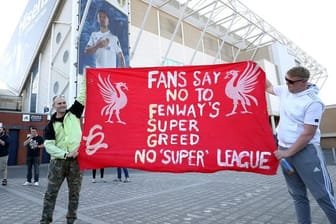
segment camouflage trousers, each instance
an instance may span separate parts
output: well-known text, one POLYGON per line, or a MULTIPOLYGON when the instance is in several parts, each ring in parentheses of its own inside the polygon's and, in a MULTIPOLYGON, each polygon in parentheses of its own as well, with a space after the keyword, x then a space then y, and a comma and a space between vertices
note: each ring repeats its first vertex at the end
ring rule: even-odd
POLYGON ((67 219, 67 223, 73 223, 77 218, 77 210, 78 206, 82 180, 83 175, 79 168, 78 163, 76 159, 70 159, 64 160, 60 159, 56 159, 50 161, 48 173, 48 184, 47 189, 44 196, 42 218, 40 224, 47 224, 51 223, 58 193, 65 178, 67 180, 68 190, 68 209, 66 217, 67 219))

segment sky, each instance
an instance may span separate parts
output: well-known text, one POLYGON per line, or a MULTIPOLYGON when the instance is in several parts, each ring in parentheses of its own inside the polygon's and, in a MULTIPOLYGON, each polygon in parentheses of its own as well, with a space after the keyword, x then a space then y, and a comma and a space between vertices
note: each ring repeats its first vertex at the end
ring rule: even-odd
MULTIPOLYGON (((333 22, 336 21, 336 14, 334 10, 333 0, 321 0, 317 1, 297 0, 283 0, 279 1, 261 0, 239 0, 284 35, 321 64, 327 69, 328 79, 320 91, 320 96, 326 105, 336 104, 336 73, 335 61, 336 45, 334 43, 336 38, 332 31, 334 26, 333 22)), ((4 51, 16 27, 28 1, 29 0, 9 0, 0 9, 0 26, 3 31, 0 37, 0 55, 4 51)))
POLYGON ((336 45, 334 44, 336 39, 334 30, 336 18, 335 9, 333 0, 321 0, 317 1, 297 0, 281 0, 276 1, 264 0, 239 0, 245 5, 279 31, 327 69, 328 78, 320 92, 320 97, 326 105, 336 104, 336 72, 335 61, 336 45))

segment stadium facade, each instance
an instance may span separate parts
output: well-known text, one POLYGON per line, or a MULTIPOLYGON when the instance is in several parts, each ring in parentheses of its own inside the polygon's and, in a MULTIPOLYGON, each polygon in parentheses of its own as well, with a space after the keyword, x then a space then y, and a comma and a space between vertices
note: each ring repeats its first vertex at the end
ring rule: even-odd
MULTIPOLYGON (((0 79, 7 84, 7 90, 0 90, 0 111, 22 113, 22 123, 24 116, 35 114, 48 118, 51 113, 51 106, 52 97, 56 95, 64 95, 71 102, 77 96, 78 90, 77 86, 80 81, 85 67, 91 65, 95 59, 84 52, 90 37, 90 33, 97 29, 97 12, 102 9, 107 12, 110 22, 110 31, 118 37, 127 66, 134 67, 163 66, 171 65, 175 66, 226 63, 250 60, 256 61, 265 71, 269 79, 274 83, 284 83, 284 73, 292 66, 299 65, 307 67, 311 72, 312 76, 310 81, 322 88, 327 78, 326 69, 289 39, 237 0, 93 0, 29 0, 27 5, 9 45, 1 59, 0 72, 0 79)), ((268 95, 268 107, 271 123, 274 128, 279 115, 277 99, 268 95)), ((12 124, 12 128, 24 129, 33 121, 28 119, 26 124, 16 125, 12 124)))

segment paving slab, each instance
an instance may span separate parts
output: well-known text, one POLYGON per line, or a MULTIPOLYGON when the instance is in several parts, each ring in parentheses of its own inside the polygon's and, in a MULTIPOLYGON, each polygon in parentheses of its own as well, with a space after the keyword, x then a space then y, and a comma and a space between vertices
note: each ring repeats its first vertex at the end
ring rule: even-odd
MULTIPOLYGON (((97 183, 92 183, 91 171, 85 171, 80 198, 77 224, 189 224, 296 224, 294 207, 286 187, 283 177, 279 169, 277 176, 269 176, 251 173, 228 171, 223 171, 209 174, 197 173, 182 173, 178 174, 130 170, 131 182, 127 183, 113 181, 116 176, 116 169, 108 168, 105 172, 105 182, 101 182, 98 177, 97 183)), ((47 165, 42 165, 40 171, 40 186, 21 186, 25 181, 26 166, 9 166, 9 178, 7 186, 0 186, 0 199, 1 203, 0 224, 24 224, 39 223, 42 209, 42 200, 47 184, 47 165)), ((68 203, 66 182, 64 182, 59 193, 54 214, 54 224, 61 224, 66 223, 65 218, 68 203)), ((328 223, 326 217, 310 194, 313 224, 328 223)), ((328 166, 334 186, 336 181, 336 166, 328 166)))

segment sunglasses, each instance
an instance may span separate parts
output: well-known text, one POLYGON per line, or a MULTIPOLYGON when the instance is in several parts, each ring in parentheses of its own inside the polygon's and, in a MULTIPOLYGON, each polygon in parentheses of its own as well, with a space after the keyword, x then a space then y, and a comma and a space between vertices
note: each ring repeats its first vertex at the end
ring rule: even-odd
POLYGON ((290 84, 293 84, 297 82, 303 81, 304 79, 297 80, 293 80, 289 79, 286 77, 285 78, 286 82, 290 84))
POLYGON ((63 95, 55 95, 53 98, 53 102, 57 97, 61 98, 65 98, 65 96, 63 95))

